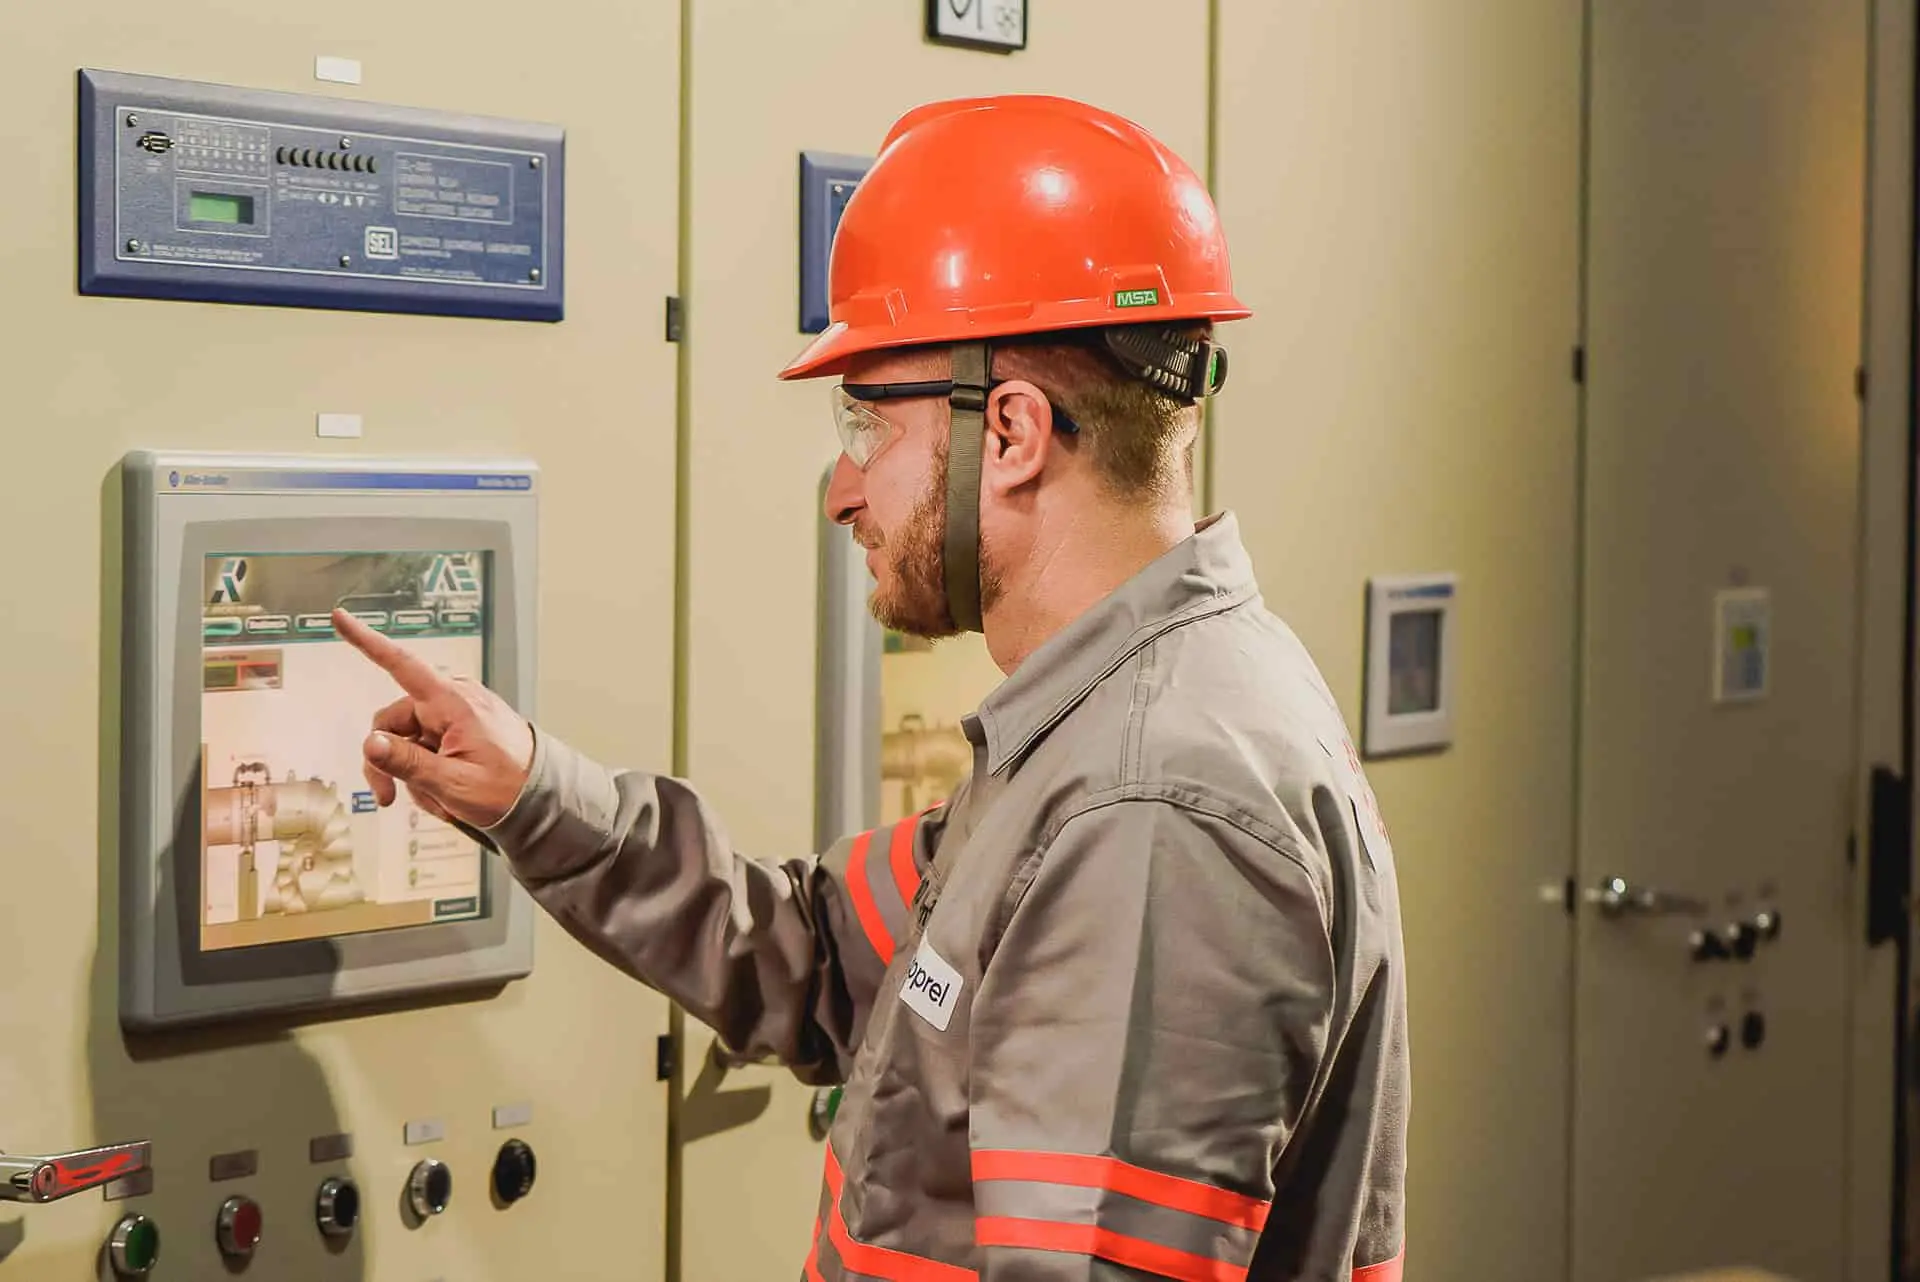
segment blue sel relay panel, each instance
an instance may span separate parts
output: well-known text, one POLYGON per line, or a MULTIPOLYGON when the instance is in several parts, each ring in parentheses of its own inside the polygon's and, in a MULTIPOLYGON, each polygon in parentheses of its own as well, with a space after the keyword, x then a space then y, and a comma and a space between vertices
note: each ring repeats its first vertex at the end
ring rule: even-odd
POLYGON ((564 134, 558 127, 351 101, 85 70, 79 79, 79 288, 90 294, 552 321, 563 316, 564 134))
POLYGON ((819 152, 802 152, 800 159, 800 328, 803 333, 821 333, 829 324, 829 270, 832 246, 841 218, 857 187, 873 164, 872 159, 819 152))

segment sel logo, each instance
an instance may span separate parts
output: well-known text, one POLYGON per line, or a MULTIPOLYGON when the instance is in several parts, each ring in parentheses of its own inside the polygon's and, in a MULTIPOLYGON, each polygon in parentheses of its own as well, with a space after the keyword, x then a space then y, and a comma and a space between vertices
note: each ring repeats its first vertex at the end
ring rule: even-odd
POLYGON ((385 260, 394 260, 398 258, 398 233, 396 228, 370 226, 365 229, 364 246, 365 256, 370 259, 385 260))

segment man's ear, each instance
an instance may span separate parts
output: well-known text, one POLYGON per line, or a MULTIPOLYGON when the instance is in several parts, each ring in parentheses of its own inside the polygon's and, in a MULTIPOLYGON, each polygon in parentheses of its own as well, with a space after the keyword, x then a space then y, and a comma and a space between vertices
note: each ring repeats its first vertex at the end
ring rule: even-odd
POLYGON ((1014 379, 993 388, 986 405, 982 484, 1005 494, 1036 481, 1058 444, 1053 428, 1053 410, 1046 396, 1034 384, 1014 379))

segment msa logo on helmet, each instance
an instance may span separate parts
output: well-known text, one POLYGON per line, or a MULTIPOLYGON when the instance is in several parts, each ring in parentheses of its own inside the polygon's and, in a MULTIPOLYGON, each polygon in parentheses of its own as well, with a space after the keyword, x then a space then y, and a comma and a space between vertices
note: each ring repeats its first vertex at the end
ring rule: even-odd
POLYGON ((466 555, 441 555, 435 556, 424 579, 423 589, 425 594, 432 596, 474 596, 480 593, 479 578, 466 555))
POLYGON ((947 1031, 965 983, 959 973, 936 952, 928 940, 923 939, 910 965, 901 990, 901 1000, 931 1026, 940 1031, 947 1031))
POLYGON ((212 604, 231 604, 240 602, 242 595, 242 585, 247 576, 248 564, 244 558, 226 558, 222 562, 215 587, 210 599, 212 604))
POLYGON ((1113 295, 1113 306, 1118 309, 1158 306, 1160 302, 1160 295, 1158 290, 1154 288, 1137 289, 1118 291, 1113 295))

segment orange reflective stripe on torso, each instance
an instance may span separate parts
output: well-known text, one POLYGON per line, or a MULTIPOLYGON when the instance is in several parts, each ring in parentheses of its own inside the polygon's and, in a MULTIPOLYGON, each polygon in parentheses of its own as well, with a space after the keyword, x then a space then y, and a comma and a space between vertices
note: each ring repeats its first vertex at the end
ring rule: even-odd
POLYGON ((971 1156, 974 1181, 1027 1181, 1103 1189, 1168 1209, 1258 1231, 1264 1226, 1270 1203, 1201 1183, 1157 1173, 1110 1158, 1072 1154, 981 1150, 971 1156))
POLYGON ((1404 1249, 1391 1260, 1362 1268, 1355 1269, 1352 1275, 1353 1282, 1402 1282, 1404 1259, 1404 1249))

